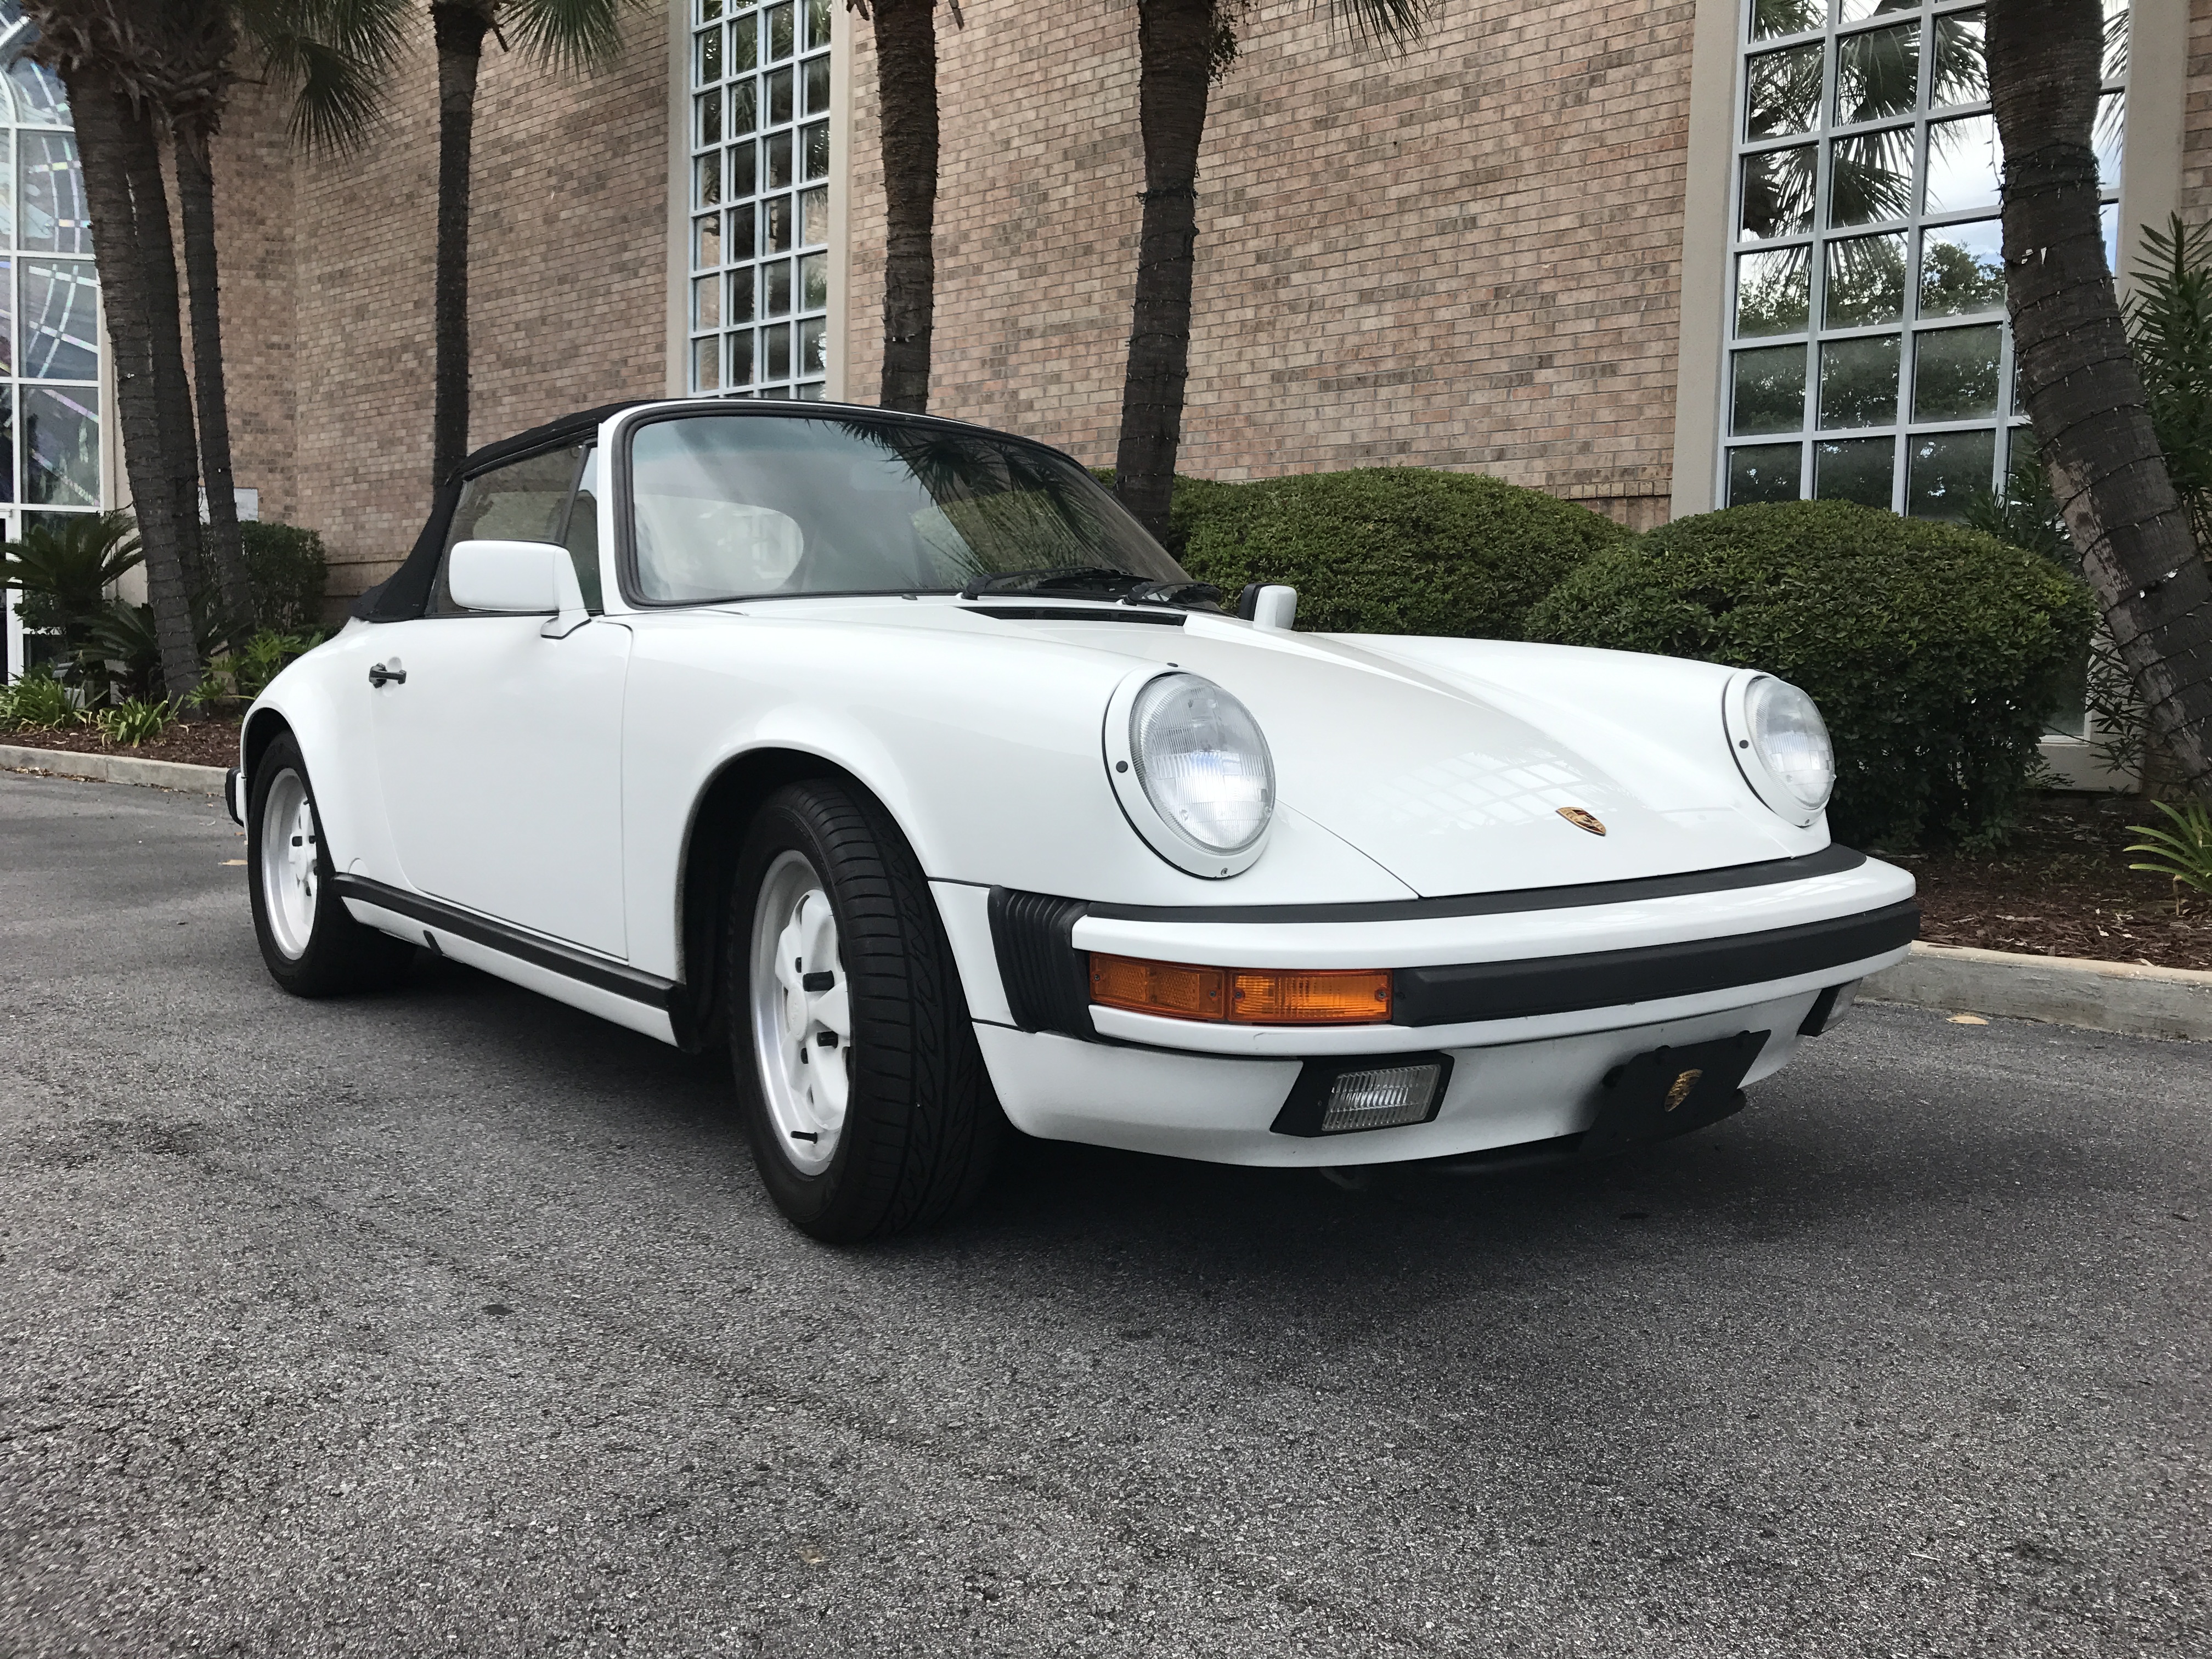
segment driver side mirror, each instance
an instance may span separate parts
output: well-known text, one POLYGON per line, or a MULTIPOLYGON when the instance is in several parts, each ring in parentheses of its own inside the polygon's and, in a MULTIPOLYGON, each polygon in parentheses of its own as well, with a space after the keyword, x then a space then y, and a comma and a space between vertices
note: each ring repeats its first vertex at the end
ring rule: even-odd
POLYGON ((454 603, 469 611, 553 617, 541 631, 548 637, 562 637, 589 619, 568 550, 558 544, 533 541, 472 539, 456 543, 447 558, 447 584, 454 603))

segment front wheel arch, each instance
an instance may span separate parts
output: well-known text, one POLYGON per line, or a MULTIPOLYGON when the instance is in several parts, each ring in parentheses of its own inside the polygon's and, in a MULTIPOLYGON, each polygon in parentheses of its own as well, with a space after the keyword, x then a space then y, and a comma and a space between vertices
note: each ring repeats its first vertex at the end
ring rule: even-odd
POLYGON ((695 1054, 712 1045, 721 1030, 726 988, 721 983, 722 928, 728 906, 729 885, 747 830, 762 805, 781 787, 812 778, 835 781, 867 800, 907 833, 878 793, 851 771, 816 753, 785 748, 763 748, 732 757, 712 775, 694 801, 678 866, 677 915, 680 933, 677 974, 683 988, 671 1012, 679 1046, 695 1054))
POLYGON ((293 735, 292 728, 283 714, 273 708, 264 708, 250 711, 241 736, 241 764, 249 781, 255 775, 261 759, 271 744, 282 736, 293 735))

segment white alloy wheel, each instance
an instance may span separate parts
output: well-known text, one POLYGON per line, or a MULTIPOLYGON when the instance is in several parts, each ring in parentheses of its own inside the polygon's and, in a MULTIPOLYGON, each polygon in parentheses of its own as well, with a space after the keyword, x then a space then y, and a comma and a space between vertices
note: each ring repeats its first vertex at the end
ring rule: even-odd
POLYGON ((268 789, 264 807, 258 872, 270 929, 280 952, 295 961, 305 954, 311 942, 318 897, 319 851, 313 809, 301 773, 287 769, 276 778, 268 789))
POLYGON ((752 1037, 764 1101, 781 1152, 803 1175, 817 1175, 828 1168, 835 1155, 845 1121, 850 1093, 852 1025, 849 992, 832 906, 819 876, 802 853, 787 850, 774 859, 763 878, 753 918, 750 983, 752 1037))

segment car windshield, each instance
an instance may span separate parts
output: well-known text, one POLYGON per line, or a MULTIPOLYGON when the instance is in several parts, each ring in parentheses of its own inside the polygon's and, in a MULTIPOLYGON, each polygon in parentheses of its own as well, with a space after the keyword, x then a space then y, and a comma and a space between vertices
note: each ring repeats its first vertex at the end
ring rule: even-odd
POLYGON ((630 439, 629 502, 639 598, 659 605, 856 592, 1030 592, 1097 598, 1154 595, 1191 579, 1084 469, 1052 452, 981 433, 868 418, 731 413, 649 420, 630 439))

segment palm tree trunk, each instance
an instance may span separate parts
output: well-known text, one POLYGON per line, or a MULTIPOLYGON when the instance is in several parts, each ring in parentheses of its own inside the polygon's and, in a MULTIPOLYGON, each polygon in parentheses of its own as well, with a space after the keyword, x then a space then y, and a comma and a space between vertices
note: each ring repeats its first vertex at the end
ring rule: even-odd
POLYGON ((60 71, 70 99, 92 222, 92 233, 114 368, 118 418, 122 434, 125 469, 142 543, 165 689, 171 696, 190 699, 197 690, 201 672, 192 629, 189 592, 179 551, 175 500, 162 453, 160 410, 155 396, 147 320, 148 288, 126 157, 131 108, 107 76, 96 70, 65 62, 60 71))
POLYGON ((216 235, 215 185, 206 132, 173 130, 192 349, 192 383, 198 419, 201 478, 208 498, 205 559, 211 568, 231 642, 242 646, 255 630, 254 603, 243 556, 234 490, 219 307, 219 258, 216 235))
POLYGON ((1139 0, 1139 114, 1146 169, 1139 261, 1117 453, 1115 492, 1121 501, 1156 538, 1165 538, 1187 382, 1195 241, 1195 179, 1210 88, 1216 31, 1214 0, 1139 0))
POLYGON ((1993 0, 1988 14, 1987 61, 1992 101, 2004 156, 2003 253, 2020 386, 2061 512, 2154 732, 2166 743, 2188 787, 2203 794, 2212 783, 2212 579, 2173 491, 2149 416, 2104 253, 2092 130, 2099 93, 2103 20, 2099 0, 1993 0))
POLYGON ((468 275, 473 117, 483 38, 492 21, 488 4, 439 3, 431 5, 438 68, 439 128, 438 191, 434 289, 433 483, 441 483, 458 470, 468 453, 471 388, 468 323, 468 275))
POLYGON ((198 458, 190 382, 185 372, 174 237, 155 125, 150 106, 142 104, 128 112, 125 128, 125 152, 141 261, 146 281, 146 315, 153 383, 161 425, 161 462, 176 507, 179 556, 191 592, 204 601, 207 588, 199 531, 198 458))
POLYGON ((875 0, 872 16, 879 100, 879 133, 886 201, 883 356, 879 401, 887 409, 927 412, 932 364, 934 270, 933 219, 939 175, 939 111, 934 0, 875 0))

